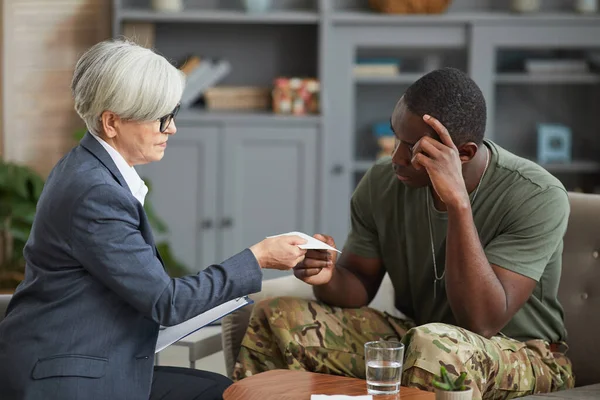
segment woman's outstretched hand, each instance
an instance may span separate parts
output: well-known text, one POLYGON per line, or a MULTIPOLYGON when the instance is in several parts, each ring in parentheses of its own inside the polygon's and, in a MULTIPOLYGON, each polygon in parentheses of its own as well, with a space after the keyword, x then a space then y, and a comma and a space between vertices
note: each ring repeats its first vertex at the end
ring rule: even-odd
POLYGON ((285 235, 265 239, 249 248, 251 249, 261 268, 284 270, 288 270, 293 268, 305 258, 306 250, 298 248, 298 246, 306 243, 306 240, 298 236, 292 235, 285 235))

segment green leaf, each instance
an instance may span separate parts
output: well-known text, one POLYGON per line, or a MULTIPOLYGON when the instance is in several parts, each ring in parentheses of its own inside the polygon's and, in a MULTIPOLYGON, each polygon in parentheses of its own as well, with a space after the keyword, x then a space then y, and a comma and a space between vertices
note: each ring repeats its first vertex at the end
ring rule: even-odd
POLYGON ((73 137, 76 141, 80 141, 84 136, 87 131, 87 128, 84 127, 79 129, 74 132, 73 137))
POLYGON ((462 372, 456 380, 455 379, 454 386, 457 387, 462 387, 465 380, 467 376, 466 372, 462 372))
POLYGON ((23 249, 30 234, 36 211, 36 205, 44 186, 44 179, 34 170, 26 166, 0 160, 0 240, 0 244, 4 249, 0 263, 0 288, 14 288, 23 279, 25 264, 23 256, 23 249), (11 243, 11 248, 6 248, 8 243, 11 243), (11 240, 8 242, 3 239, 7 238, 11 240))
POLYGON ((158 234, 164 234, 168 233, 168 228, 164 222, 157 214, 150 200, 148 197, 144 203, 144 208, 150 224, 154 230, 158 234))
POLYGON ((0 197, 0 219, 3 221, 0 223, 5 223, 9 218, 12 212, 12 209, 11 204, 9 204, 7 199, 0 197))
POLYGON ((451 391, 453 389, 446 383, 439 382, 435 380, 432 383, 434 387, 435 387, 441 390, 447 391, 451 391))
MULTIPOLYGON (((168 228, 165 222, 159 217, 154 208, 151 199, 148 195, 144 203, 144 208, 150 224, 154 230, 158 234, 164 234, 168 233, 168 228)), ((150 194, 152 190, 152 184, 150 180, 144 178, 145 183, 148 188, 148 194, 150 194)))
POLYGON ((37 203, 40 197, 44 187, 45 182, 39 175, 35 174, 29 174, 28 181, 29 199, 37 203))
POLYGON ((12 163, 0 162, 0 192, 6 197, 14 198, 18 197, 23 200, 32 201, 37 201, 42 190, 44 182, 44 179, 32 169, 26 166, 18 165, 12 163))
POLYGON ((31 226, 27 226, 23 224, 12 224, 9 229, 9 232, 11 236, 12 236, 14 241, 18 241, 22 243, 25 243, 28 239, 31 230, 31 226))
POLYGON ((174 255, 168 242, 161 242, 156 245, 159 252, 168 273, 172 277, 180 277, 189 274, 189 273, 185 265, 178 260, 174 255))
POLYGON ((441 374, 444 381, 449 387, 454 388, 454 385, 452 381, 447 372, 447 370, 446 368, 442 366, 441 369, 441 374))
POLYGON ((28 203, 20 202, 12 205, 11 215, 11 219, 21 222, 28 223, 29 225, 33 224, 34 219, 36 211, 36 203, 28 203))

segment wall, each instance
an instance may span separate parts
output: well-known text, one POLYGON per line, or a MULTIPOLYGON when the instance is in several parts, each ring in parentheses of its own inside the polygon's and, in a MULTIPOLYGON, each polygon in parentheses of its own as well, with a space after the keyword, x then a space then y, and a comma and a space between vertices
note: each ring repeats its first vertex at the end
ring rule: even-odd
POLYGON ((83 51, 95 43, 110 36, 110 2, 106 0, 3 0, 3 50, 2 54, 3 74, 2 79, 4 112, 3 129, 3 157, 8 160, 29 165, 45 176, 52 167, 75 143, 72 138, 74 131, 84 125, 74 111, 69 87, 74 65, 83 51))

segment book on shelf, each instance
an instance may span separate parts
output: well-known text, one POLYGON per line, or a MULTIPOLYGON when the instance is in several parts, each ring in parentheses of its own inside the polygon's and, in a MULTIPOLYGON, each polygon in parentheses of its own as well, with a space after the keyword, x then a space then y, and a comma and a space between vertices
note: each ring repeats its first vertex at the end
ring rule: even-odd
POLYGON ((530 59, 525 61, 525 72, 532 74, 546 74, 577 73, 589 73, 589 66, 587 61, 582 59, 530 59))
POLYGON ((400 72, 400 61, 393 58, 358 58, 353 68, 353 72, 355 76, 397 76, 400 72))
POLYGON ((228 75, 231 69, 230 63, 226 60, 219 60, 192 56, 185 61, 180 68, 186 75, 186 82, 183 94, 181 100, 181 106, 186 108, 191 106, 203 95, 205 91, 218 83, 228 75))

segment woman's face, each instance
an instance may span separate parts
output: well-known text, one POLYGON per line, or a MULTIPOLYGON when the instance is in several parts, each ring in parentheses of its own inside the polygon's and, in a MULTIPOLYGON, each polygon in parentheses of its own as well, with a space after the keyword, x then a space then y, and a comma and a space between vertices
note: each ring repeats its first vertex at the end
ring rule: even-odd
POLYGON ((163 158, 169 136, 176 133, 176 126, 173 114, 177 114, 175 112, 164 117, 159 120, 142 122, 123 120, 113 115, 115 119, 111 124, 110 116, 107 130, 105 122, 105 134, 108 138, 107 142, 115 148, 131 166, 139 165, 161 160, 163 158), (165 131, 161 133, 161 125, 165 131))

